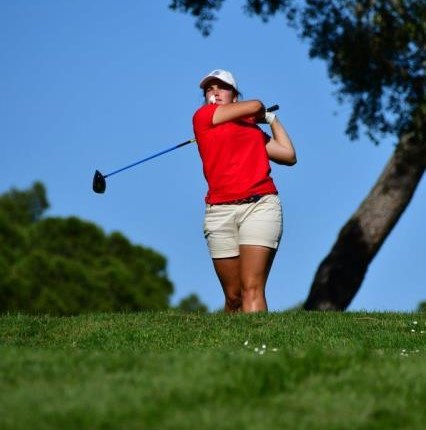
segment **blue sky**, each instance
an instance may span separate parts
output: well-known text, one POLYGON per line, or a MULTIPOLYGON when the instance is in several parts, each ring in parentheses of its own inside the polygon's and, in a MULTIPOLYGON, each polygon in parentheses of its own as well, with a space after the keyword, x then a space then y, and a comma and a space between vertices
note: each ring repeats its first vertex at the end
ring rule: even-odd
MULTIPOLYGON (((202 102, 198 81, 215 67, 233 71, 245 99, 259 98, 267 105, 280 104, 279 116, 293 139, 299 162, 290 168, 272 164, 272 173, 283 202, 285 233, 266 289, 270 311, 281 311, 298 304, 306 298, 316 269, 333 244, 340 229, 371 188, 393 151, 396 142, 390 138, 375 147, 366 137, 351 143, 344 132, 351 106, 338 104, 323 62, 308 59, 308 46, 286 27, 283 16, 275 17, 267 25, 242 13, 243 1, 226 1, 210 38, 205 38, 195 29, 193 18, 168 10, 169 1, 53 0, 0 0, 0 194, 12 188, 27 189, 37 180, 45 184, 51 206, 46 215, 63 217, 74 216, 97 224, 107 232, 120 231, 133 243, 152 248, 168 258, 168 276, 174 284, 173 304, 194 291, 211 310, 222 308, 223 299, 202 234, 202 224, 206 186, 195 144, 189 145, 107 179, 107 191, 103 196, 92 193, 91 184, 95 168, 105 174, 193 137, 191 116, 202 102)), ((351 305, 350 310, 411 311, 426 297, 426 232, 424 223, 426 208, 426 189, 424 178, 411 204, 371 265, 360 291, 351 305)))

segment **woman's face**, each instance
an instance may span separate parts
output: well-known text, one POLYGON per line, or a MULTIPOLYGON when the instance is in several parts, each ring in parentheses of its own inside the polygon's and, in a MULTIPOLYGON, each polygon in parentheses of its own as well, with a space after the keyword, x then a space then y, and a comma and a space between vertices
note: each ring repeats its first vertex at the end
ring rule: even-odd
POLYGON ((211 103, 214 96, 214 103, 219 104, 227 104, 232 103, 237 101, 237 96, 233 87, 218 79, 211 79, 208 83, 204 88, 204 92, 206 103, 211 103))

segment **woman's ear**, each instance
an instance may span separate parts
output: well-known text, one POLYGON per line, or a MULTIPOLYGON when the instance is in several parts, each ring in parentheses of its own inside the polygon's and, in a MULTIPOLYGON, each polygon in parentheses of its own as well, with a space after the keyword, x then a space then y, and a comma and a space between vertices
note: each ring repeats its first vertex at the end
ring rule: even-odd
POLYGON ((233 103, 237 102, 239 97, 239 92, 234 89, 233 90, 233 103))

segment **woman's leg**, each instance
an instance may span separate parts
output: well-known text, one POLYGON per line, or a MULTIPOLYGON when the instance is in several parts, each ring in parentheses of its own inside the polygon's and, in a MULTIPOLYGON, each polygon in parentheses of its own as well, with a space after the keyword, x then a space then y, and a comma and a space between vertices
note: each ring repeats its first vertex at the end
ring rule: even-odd
POLYGON ((239 267, 241 284, 242 302, 242 312, 255 312, 268 311, 265 293, 265 289, 268 276, 276 253, 275 249, 261 246, 249 245, 240 245, 240 256, 239 267))
POLYGON ((214 268, 221 284, 225 297, 225 304, 224 308, 225 312, 235 312, 241 310, 242 302, 241 280, 240 271, 240 257, 213 259, 214 268))
POLYGON ((213 259, 214 268, 221 284, 225 297, 225 305, 224 310, 227 312, 243 311, 244 312, 252 312, 267 311, 267 304, 265 294, 265 290, 267 279, 277 250, 268 247, 249 245, 240 245, 240 251, 241 253, 239 257, 217 259, 213 259))
POLYGON ((267 195, 254 204, 245 205, 236 207, 232 205, 216 206, 208 206, 206 212, 204 231, 211 254, 223 254, 224 249, 234 255, 238 253, 241 255, 235 257, 213 258, 214 267, 225 295, 225 311, 231 312, 236 311, 250 312, 267 311, 267 305, 265 295, 265 286, 276 253, 275 249, 280 241, 282 230, 282 214, 281 205, 277 195, 267 195), (247 245, 251 243, 267 243, 267 246, 247 245), (245 243, 245 245, 238 245, 238 243, 245 243))

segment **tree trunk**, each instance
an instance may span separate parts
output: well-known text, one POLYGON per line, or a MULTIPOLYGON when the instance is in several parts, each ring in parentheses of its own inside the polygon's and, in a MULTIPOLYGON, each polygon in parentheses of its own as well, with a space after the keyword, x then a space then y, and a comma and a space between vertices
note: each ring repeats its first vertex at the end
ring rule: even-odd
POLYGON ((370 263, 410 202, 413 195, 422 178, 426 165, 426 143, 421 139, 415 138, 413 134, 407 134, 402 137, 390 159, 375 185, 357 210, 342 228, 335 243, 330 252, 321 263, 317 270, 307 299, 303 306, 307 310, 344 310, 348 307, 361 285, 370 263))

